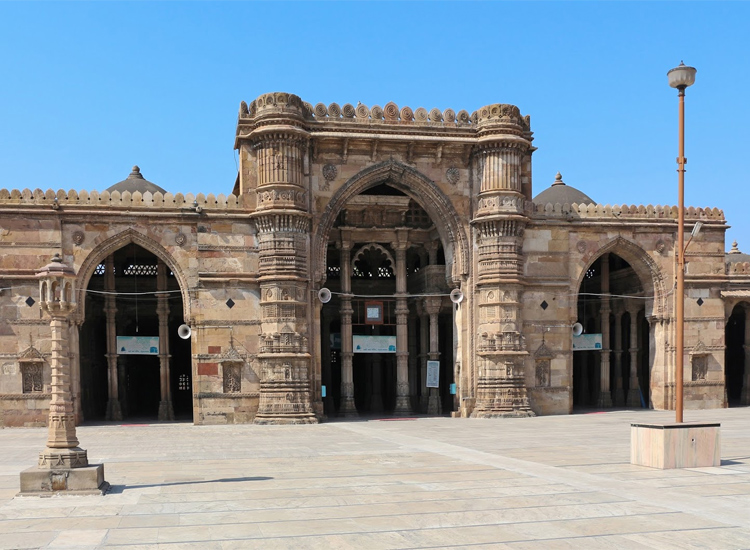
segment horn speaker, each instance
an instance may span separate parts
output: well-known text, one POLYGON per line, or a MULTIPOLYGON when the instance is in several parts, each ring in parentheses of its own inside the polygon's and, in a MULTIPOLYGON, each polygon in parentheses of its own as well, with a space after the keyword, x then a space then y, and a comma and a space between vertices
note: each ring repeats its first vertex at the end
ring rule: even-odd
POLYGON ((324 304, 329 302, 331 299, 331 295, 332 297, 331 291, 327 288, 324 287, 319 290, 318 295, 320 302, 324 304))
POLYGON ((192 332, 191 328, 187 325, 183 324, 179 326, 178 331, 178 336, 183 339, 189 339, 191 336, 192 332))
POLYGON ((574 336, 580 336, 583 332, 583 327, 581 323, 576 322, 576 323, 572 325, 572 332, 574 336))
POLYGON ((453 289, 450 293, 450 300, 455 304, 461 303, 464 297, 463 293, 460 289, 456 288, 457 289, 453 289))

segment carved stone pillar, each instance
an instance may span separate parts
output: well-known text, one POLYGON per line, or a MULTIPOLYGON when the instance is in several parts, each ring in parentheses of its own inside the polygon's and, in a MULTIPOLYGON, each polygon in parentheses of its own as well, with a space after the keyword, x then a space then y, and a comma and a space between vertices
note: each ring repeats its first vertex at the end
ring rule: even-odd
POLYGON ((427 363, 429 356, 429 316, 424 308, 423 302, 419 301, 417 306, 420 319, 420 352, 419 356, 421 373, 419 409, 420 412, 426 413, 428 409, 428 402, 429 390, 426 386, 427 370, 427 363))
POLYGON ((254 420, 255 424, 287 424, 316 423, 318 419, 313 409, 311 386, 311 360, 308 339, 311 318, 310 267, 309 158, 309 134, 305 126, 307 112, 299 97, 289 94, 265 94, 253 103, 252 111, 243 119, 238 142, 253 152, 250 159, 243 158, 241 162, 253 164, 245 170, 255 175, 257 200, 252 218, 257 230, 259 249, 258 281, 260 286, 261 328, 259 354, 260 394, 258 411, 254 420))
POLYGON ((411 414, 411 408, 409 395, 408 346, 408 317, 406 269, 406 253, 407 241, 405 239, 393 245, 396 255, 396 319, 397 325, 396 344, 397 378, 395 414, 400 415, 406 415, 411 414))
POLYGON ((477 388, 476 403, 472 417, 534 416, 529 404, 524 369, 524 359, 528 353, 521 330, 521 296, 524 286, 522 245, 525 228, 528 221, 524 191, 530 184, 530 157, 533 150, 528 118, 522 117, 516 106, 500 104, 484 107, 478 111, 477 128, 480 142, 473 163, 480 182, 480 188, 475 219, 471 220, 475 230, 477 258, 477 300, 473 301, 477 323, 476 344, 477 388))
POLYGON ((638 331, 637 318, 638 311, 635 307, 628 310, 630 317, 630 336, 629 359, 630 379, 626 405, 629 407, 640 407, 641 403, 640 398, 640 392, 638 375, 639 361, 638 331))
POLYGON ((419 411, 417 392, 418 385, 417 378, 419 368, 418 355, 419 354, 417 340, 417 316, 410 312, 408 319, 408 337, 409 385, 410 403, 413 411, 419 411))
MULTIPOLYGON (((158 414, 158 419, 162 421, 170 421, 174 420, 173 406, 171 401, 170 372, 169 338, 168 327, 169 311, 168 296, 165 292, 157 295, 157 313, 159 329, 159 349, 160 371, 160 392, 161 396, 158 414)), ((157 267, 157 290, 162 292, 167 290, 167 266, 160 260, 157 267)))
MULTIPOLYGON (((441 307, 442 298, 438 297, 429 297, 424 299, 424 308, 429 317, 429 353, 428 357, 430 361, 440 361, 439 342, 439 335, 438 318, 441 307)), ((439 388, 430 387, 429 390, 429 396, 427 409, 427 413, 433 415, 440 414, 442 409, 439 394, 439 388)))
POLYGON ((340 278, 342 290, 340 314, 341 318, 341 394, 339 416, 354 417, 358 415, 354 398, 352 335, 352 322, 353 310, 351 300, 351 241, 345 239, 340 243, 341 273, 340 278))
POLYGON ((743 387, 741 397, 741 405, 750 405, 750 308, 745 307, 745 326, 744 343, 743 347, 744 351, 744 366, 743 387))
POLYGON ((80 425, 84 420, 81 402, 81 380, 80 357, 80 321, 71 319, 69 330, 69 359, 71 367, 71 395, 76 423, 76 425, 80 425))
POLYGON ((95 491, 105 484, 102 465, 89 466, 86 451, 80 448, 76 434, 75 419, 71 392, 68 342, 70 318, 77 306, 75 291, 75 272, 63 263, 59 255, 55 254, 51 262, 37 273, 40 284, 40 306, 50 317, 51 343, 51 397, 49 413, 48 438, 45 450, 40 453, 37 467, 28 469, 21 473, 21 493, 45 493, 70 490, 95 491), (75 473, 75 469, 80 469, 80 473, 75 473))
POLYGON ((621 324, 622 318, 622 312, 620 308, 616 308, 614 318, 615 323, 614 358, 614 373, 615 378, 614 385, 615 386, 614 395, 612 396, 613 404, 619 406, 624 404, 624 387, 622 375, 622 328, 621 324))
POLYGON ((371 354, 371 392, 369 404, 369 411, 375 413, 381 413, 384 409, 382 397, 382 381, 383 377, 382 362, 382 358, 380 354, 371 354))
POLYGON ((612 400, 610 388, 610 321, 609 317, 611 310, 610 306, 609 287, 609 254, 604 254, 601 258, 601 317, 602 349, 600 353, 601 358, 600 371, 600 389, 597 404, 599 408, 607 408, 612 406, 612 400))
POLYGON ((106 420, 119 421, 123 419, 119 397, 118 382, 118 358, 116 342, 116 306, 114 262, 114 255, 109 255, 105 261, 105 272, 104 285, 107 292, 105 296, 105 305, 104 309, 106 318, 107 348, 108 397, 106 415, 106 420))

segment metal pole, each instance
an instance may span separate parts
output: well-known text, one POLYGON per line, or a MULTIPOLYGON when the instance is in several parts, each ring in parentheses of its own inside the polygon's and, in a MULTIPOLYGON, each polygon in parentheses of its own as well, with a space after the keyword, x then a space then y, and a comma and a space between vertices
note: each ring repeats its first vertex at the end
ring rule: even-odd
POLYGON ((684 369, 683 365, 684 353, 684 274, 685 258, 684 235, 684 176, 686 160, 684 156, 684 105, 685 87, 680 87, 679 91, 678 156, 677 160, 678 166, 678 221, 677 244, 678 256, 676 292, 675 298, 676 322, 676 356, 675 367, 676 423, 683 423, 683 379, 684 369))

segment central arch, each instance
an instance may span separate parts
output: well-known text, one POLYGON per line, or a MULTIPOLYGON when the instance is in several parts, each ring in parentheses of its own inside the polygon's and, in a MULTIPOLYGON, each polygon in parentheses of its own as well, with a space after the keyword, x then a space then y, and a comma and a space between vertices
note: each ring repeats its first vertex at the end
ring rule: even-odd
POLYGON ((366 190, 384 182, 399 190, 419 203, 433 220, 438 220, 443 223, 436 224, 445 252, 446 265, 450 267, 450 282, 456 285, 460 284, 461 278, 466 276, 469 270, 468 241, 457 212, 451 201, 432 180, 417 170, 394 160, 388 160, 363 170, 347 181, 332 197, 322 215, 314 235, 313 248, 315 253, 314 266, 314 279, 319 283, 323 282, 326 271, 326 251, 330 232, 337 217, 349 200, 366 190))

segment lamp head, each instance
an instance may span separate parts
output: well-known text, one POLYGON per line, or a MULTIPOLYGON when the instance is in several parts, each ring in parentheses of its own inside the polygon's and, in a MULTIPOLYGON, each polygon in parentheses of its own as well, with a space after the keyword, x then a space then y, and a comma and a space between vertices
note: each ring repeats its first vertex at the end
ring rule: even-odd
POLYGON ((685 65, 681 62, 679 66, 667 72, 668 80, 670 86, 679 90, 683 90, 688 87, 694 84, 697 70, 695 68, 685 65))
POLYGON ((703 222, 699 221, 697 221, 693 227, 691 234, 692 237, 697 237, 701 230, 703 225, 703 222))

